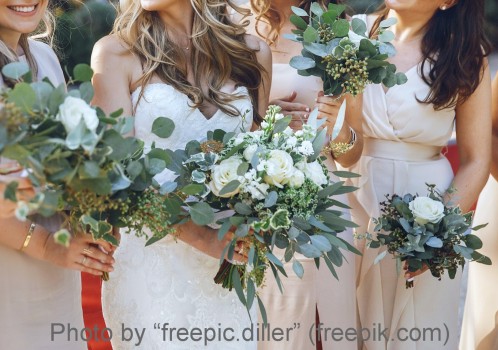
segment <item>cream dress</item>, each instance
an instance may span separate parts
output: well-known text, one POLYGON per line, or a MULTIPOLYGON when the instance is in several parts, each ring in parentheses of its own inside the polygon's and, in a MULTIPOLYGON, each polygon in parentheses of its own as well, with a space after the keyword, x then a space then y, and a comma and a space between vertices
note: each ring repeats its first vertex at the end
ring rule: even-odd
MULTIPOLYGON (((84 327, 81 300, 81 289, 80 272, 60 268, 46 262, 33 259, 18 251, 0 246, 0 349, 19 350, 82 350, 87 348, 85 343, 81 341, 75 342, 75 332, 69 342, 67 333, 56 335, 51 341, 51 324, 62 324, 66 329, 70 326, 78 330, 78 337, 84 327)), ((38 66, 38 80, 48 77, 55 86, 65 82, 58 59, 50 47, 40 42, 30 41, 30 48, 38 66)), ((59 229, 58 220, 50 219, 38 223, 44 225, 49 231, 54 232, 59 229)), ((2 204, 2 215, 7 214, 2 204)), ((60 330, 61 326, 55 326, 55 330, 60 330)), ((9 231, 8 226, 1 229, 9 231)))
MULTIPOLYGON (((265 305, 269 323, 271 327, 292 328, 288 341, 260 341, 257 349, 280 350, 296 349, 303 350, 316 348, 315 330, 316 314, 317 308, 323 329, 330 328, 327 332, 322 332, 321 342, 324 349, 337 349, 341 350, 356 349, 356 341, 341 340, 332 338, 332 329, 337 328, 344 330, 356 327, 355 286, 354 278, 355 266, 355 255, 351 253, 344 253, 347 260, 342 266, 336 269, 340 280, 335 279, 323 261, 318 271, 314 260, 297 255, 298 259, 304 267, 304 275, 302 279, 296 276, 292 268, 292 261, 285 264, 285 269, 289 278, 282 277, 284 293, 280 291, 270 270, 267 276, 266 286, 260 291, 260 295, 265 305)), ((287 96, 293 91, 297 92, 296 102, 305 104, 313 108, 318 92, 322 90, 323 85, 320 78, 314 77, 302 77, 289 64, 273 64, 272 86, 270 96, 270 100, 287 96)), ((352 231, 348 230, 338 235, 352 244, 352 231)), ((336 171, 335 162, 330 157, 326 164, 330 171, 336 171)), ((347 202, 347 198, 343 196, 340 201, 347 202)), ((349 212, 347 212, 344 218, 349 218, 349 212)), ((332 175, 332 179, 338 181, 336 177, 332 175)))
POLYGON ((498 282, 498 219, 497 215, 498 201, 498 182, 491 176, 488 182, 480 196, 473 224, 478 225, 488 222, 488 226, 476 232, 483 242, 483 248, 479 251, 492 259, 493 265, 489 266, 470 262, 467 294, 460 346, 460 350, 498 350, 498 296, 497 292, 498 282))
MULTIPOLYGON (((379 202, 384 201, 387 194, 403 195, 409 193, 427 195, 426 183, 435 184, 440 191, 445 191, 450 185, 454 175, 449 162, 441 153, 451 137, 456 113, 453 109, 435 111, 432 105, 417 102, 416 96, 421 100, 427 96, 429 89, 420 76, 419 65, 407 71, 408 83, 394 87, 385 92, 382 85, 368 85, 363 96, 364 132, 364 150, 360 161, 349 170, 363 175, 352 183, 360 188, 350 196, 353 219, 360 227, 355 231, 359 234, 373 233, 372 219, 380 216, 379 202)), ((416 277, 414 288, 406 289, 403 273, 398 274, 395 262, 388 254, 378 265, 373 262, 381 250, 364 248, 364 242, 359 240, 358 245, 364 255, 357 260, 357 294, 359 318, 359 326, 363 328, 364 342, 360 341, 360 350, 455 350, 458 346, 458 312, 461 272, 451 281, 446 274, 440 282, 428 272, 416 277)))

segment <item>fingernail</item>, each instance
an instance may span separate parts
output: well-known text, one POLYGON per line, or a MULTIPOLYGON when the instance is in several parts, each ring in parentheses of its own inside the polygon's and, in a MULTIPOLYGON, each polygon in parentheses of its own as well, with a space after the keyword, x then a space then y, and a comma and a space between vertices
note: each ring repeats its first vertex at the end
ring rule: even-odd
POLYGON ((306 112, 310 112, 310 108, 306 108, 306 112))

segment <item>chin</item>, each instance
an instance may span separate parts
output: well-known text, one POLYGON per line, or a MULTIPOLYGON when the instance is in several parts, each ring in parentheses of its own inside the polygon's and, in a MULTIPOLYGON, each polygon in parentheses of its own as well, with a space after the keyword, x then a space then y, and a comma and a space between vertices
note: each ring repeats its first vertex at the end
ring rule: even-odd
POLYGON ((410 9, 414 5, 416 5, 416 1, 410 0, 385 0, 385 4, 389 9, 396 10, 406 10, 410 9))

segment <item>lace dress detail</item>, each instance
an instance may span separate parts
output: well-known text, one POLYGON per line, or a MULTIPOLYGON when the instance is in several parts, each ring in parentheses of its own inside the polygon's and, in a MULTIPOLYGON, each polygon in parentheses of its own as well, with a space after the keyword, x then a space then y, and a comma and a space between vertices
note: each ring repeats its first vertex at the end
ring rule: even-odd
MULTIPOLYGON (((241 303, 234 291, 229 292, 212 281, 219 267, 219 261, 171 236, 144 248, 145 240, 123 233, 121 244, 115 255, 116 261, 115 270, 103 287, 103 310, 107 325, 113 332, 113 349, 198 349, 256 349, 256 342, 243 340, 242 330, 252 325, 247 310, 241 303), (142 342, 137 347, 138 337, 129 342, 121 337, 123 327, 145 329, 142 342), (194 332, 192 337, 180 336, 171 328, 183 328, 194 332), (203 335, 207 328, 214 340, 210 341, 204 336, 194 335, 197 327, 203 335), (169 324, 166 332, 154 328, 158 324, 169 324), (223 331, 229 339, 224 341, 223 331)), ((233 93, 242 97, 231 103, 240 113, 239 117, 230 116, 219 110, 208 120, 198 109, 192 108, 189 98, 169 85, 161 83, 146 85, 142 98, 138 101, 140 89, 131 94, 133 103, 136 107, 135 120, 135 136, 143 140, 148 150, 154 142, 157 148, 182 149, 191 140, 204 138, 207 130, 222 129, 228 132, 237 132, 250 129, 252 122, 252 106, 246 87, 237 87, 233 93), (175 130, 169 139, 161 139, 150 132, 153 121, 162 115, 175 121, 175 130)), ((175 176, 169 169, 155 176, 159 183, 172 180, 175 176)), ((256 313, 251 309, 251 319, 256 322, 256 313)))

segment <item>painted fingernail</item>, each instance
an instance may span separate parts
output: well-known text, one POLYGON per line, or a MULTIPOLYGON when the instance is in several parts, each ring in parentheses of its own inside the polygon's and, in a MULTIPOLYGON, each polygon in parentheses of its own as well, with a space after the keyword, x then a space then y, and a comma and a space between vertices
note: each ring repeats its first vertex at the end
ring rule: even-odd
POLYGON ((306 108, 306 112, 310 112, 310 108, 306 108))

